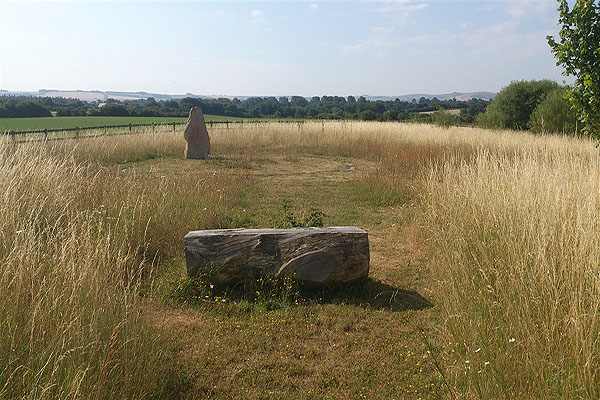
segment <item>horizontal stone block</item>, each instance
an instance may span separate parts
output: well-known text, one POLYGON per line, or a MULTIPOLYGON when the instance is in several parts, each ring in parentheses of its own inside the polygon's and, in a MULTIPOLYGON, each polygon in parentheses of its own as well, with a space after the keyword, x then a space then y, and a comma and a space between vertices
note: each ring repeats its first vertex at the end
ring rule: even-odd
POLYGON ((201 273, 210 273, 213 281, 219 284, 235 284, 251 276, 256 277, 267 275, 294 275, 299 281, 312 286, 325 286, 346 283, 368 276, 370 259, 368 233, 358 227, 310 227, 306 228, 272 229, 232 229, 193 231, 184 236, 184 243, 188 276, 194 277, 201 273))

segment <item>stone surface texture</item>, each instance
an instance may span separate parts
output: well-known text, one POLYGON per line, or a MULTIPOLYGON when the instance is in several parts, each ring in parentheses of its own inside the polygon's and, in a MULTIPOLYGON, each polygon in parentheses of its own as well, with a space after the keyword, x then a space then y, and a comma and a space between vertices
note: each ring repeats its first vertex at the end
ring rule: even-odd
POLYGON ((202 111, 200 107, 193 107, 190 111, 188 120, 184 130, 184 137, 187 143, 185 151, 185 159, 205 159, 210 153, 210 140, 204 119, 202 111))
POLYGON ((294 274, 298 280, 311 286, 326 286, 350 282, 368 276, 370 259, 368 233, 358 227, 324 227, 320 228, 259 229, 233 229, 192 231, 185 236, 184 241, 188 276, 194 277, 201 273, 210 273, 212 281, 219 284, 235 284, 251 276, 294 274))

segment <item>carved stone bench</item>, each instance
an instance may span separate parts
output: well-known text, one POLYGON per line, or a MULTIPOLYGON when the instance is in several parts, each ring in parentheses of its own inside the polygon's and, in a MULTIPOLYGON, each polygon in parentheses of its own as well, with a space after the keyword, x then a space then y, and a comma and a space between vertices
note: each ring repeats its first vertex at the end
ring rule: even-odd
POLYGON ((193 231, 185 235, 184 242, 188 276, 194 277, 201 273, 210 273, 212 281, 218 284, 235 284, 251 276, 257 277, 265 275, 283 275, 294 274, 299 281, 312 286, 326 286, 351 282, 368 275, 370 258, 368 236, 367 232, 356 227, 330 227, 312 228, 271 229, 232 229, 193 231))

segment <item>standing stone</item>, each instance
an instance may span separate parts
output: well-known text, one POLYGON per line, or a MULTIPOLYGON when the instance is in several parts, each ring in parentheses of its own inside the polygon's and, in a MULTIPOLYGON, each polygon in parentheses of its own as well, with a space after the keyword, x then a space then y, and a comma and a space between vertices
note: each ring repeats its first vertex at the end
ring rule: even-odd
POLYGON ((210 153, 210 140, 204 119, 202 111, 200 107, 193 107, 190 111, 188 120, 184 130, 184 138, 187 143, 185 153, 186 159, 205 159, 210 153))

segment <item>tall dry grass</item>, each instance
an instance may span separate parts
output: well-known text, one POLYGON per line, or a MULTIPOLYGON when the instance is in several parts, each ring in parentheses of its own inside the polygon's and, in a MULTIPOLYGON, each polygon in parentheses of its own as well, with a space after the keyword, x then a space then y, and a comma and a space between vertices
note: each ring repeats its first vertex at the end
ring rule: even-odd
MULTIPOLYGON (((137 161, 182 157, 184 145, 180 132, 152 134, 17 144, 0 142, 0 192, 2 196, 0 222, 0 398, 143 398, 164 396, 168 392, 172 371, 166 342, 141 317, 140 292, 151 278, 158 259, 181 259, 181 237, 191 229, 239 226, 236 204, 241 195, 252 183, 241 171, 226 173, 209 168, 188 170, 183 160, 180 167, 166 171, 154 170, 137 161)), ((242 129, 212 131, 215 153, 244 159, 263 151, 317 152, 322 154, 378 157, 394 139, 394 128, 383 125, 355 125, 333 124, 308 123, 300 126, 281 124, 250 125, 242 129)))
MULTIPOLYGON (((556 137, 536 137, 521 135, 519 148, 505 154, 495 154, 483 146, 470 161, 456 160, 432 168, 427 179, 427 224, 431 237, 431 265, 438 282, 438 300, 443 316, 442 336, 450 343, 448 355, 449 372, 460 398, 579 398, 594 399, 600 396, 600 155, 589 141, 556 137)), ((505 132, 507 140, 513 140, 516 134, 505 132)))
POLYGON ((425 206, 436 300, 441 314, 440 332, 449 345, 445 365, 456 396, 471 398, 598 398, 598 375, 600 223, 600 158, 590 142, 578 139, 533 136, 521 133, 390 123, 350 122, 308 122, 299 124, 247 124, 210 132, 216 166, 190 169, 185 161, 171 162, 168 170, 155 170, 142 160, 182 157, 184 144, 179 132, 15 145, 0 142, 0 398, 143 398, 172 396, 168 338, 163 338, 141 318, 142 289, 151 281, 159 260, 181 260, 181 239, 188 230, 240 226, 238 202, 254 184, 242 169, 216 167, 219 162, 234 161, 228 166, 269 153, 367 158, 380 164, 365 182, 375 192, 396 193, 391 186, 417 179, 425 206))
MULTIPOLYGON (((424 125, 352 122, 313 122, 270 129, 256 126, 250 148, 271 147, 280 151, 303 151, 329 155, 348 155, 378 160, 382 163, 369 183, 374 191, 386 190, 386 184, 401 184, 406 177, 418 179, 426 212, 424 221, 429 237, 430 264, 434 279, 433 289, 441 314, 440 334, 447 346, 446 368, 453 387, 450 394, 463 398, 599 398, 600 393, 600 153, 592 141, 570 137, 534 135, 518 132, 457 128, 446 129, 424 125)), ((224 143, 233 147, 241 146, 242 132, 233 132, 224 143)))
POLYGON ((379 161, 381 166, 366 180, 371 190, 378 193, 415 178, 426 210, 424 221, 429 236, 430 264, 433 276, 432 289, 440 310, 440 336, 447 346, 446 368, 452 387, 450 394, 462 398, 600 398, 600 154, 590 140, 557 136, 537 136, 519 132, 456 128, 445 129, 434 126, 388 123, 340 122, 310 122, 305 124, 279 126, 271 125, 254 126, 245 131, 232 131, 219 139, 223 146, 232 148, 265 149, 281 152, 305 152, 324 155, 361 157, 379 161))
POLYGON ((158 257, 179 257, 182 237, 190 229, 230 226, 232 210, 242 179, 212 172, 173 176, 137 169, 128 164, 110 165, 150 156, 160 157, 170 151, 181 150, 181 143, 157 136, 147 135, 144 140, 139 137, 92 139, 75 142, 20 144, 0 143, 0 190, 2 201, 0 208, 0 398, 18 398, 35 399, 54 398, 69 399, 159 398, 172 395, 173 366, 169 357, 168 338, 162 337, 141 316, 141 290, 150 278, 158 257))

